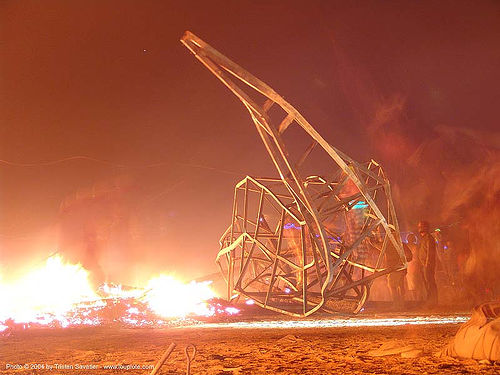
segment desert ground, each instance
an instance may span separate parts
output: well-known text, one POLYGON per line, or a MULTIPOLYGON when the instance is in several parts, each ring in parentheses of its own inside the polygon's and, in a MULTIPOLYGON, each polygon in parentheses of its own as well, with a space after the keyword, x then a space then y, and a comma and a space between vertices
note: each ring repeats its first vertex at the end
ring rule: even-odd
POLYGON ((159 374, 185 374, 187 363, 185 349, 190 343, 196 347, 197 353, 191 364, 190 374, 420 374, 500 374, 499 364, 485 364, 473 360, 436 357, 436 353, 448 344, 461 324, 409 325, 382 327, 275 328, 230 328, 225 322, 207 326, 199 325, 163 328, 88 327, 60 329, 32 329, 16 331, 7 336, 0 337, 0 373, 5 374, 138 374, 148 374, 171 343, 175 343, 176 347, 161 369, 159 374), (121 368, 106 369, 109 365, 121 368))

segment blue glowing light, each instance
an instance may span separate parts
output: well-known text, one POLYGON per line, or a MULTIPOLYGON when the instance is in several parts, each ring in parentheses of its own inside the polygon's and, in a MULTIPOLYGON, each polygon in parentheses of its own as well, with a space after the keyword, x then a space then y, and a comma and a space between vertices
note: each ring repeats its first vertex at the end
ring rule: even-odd
POLYGON ((301 229, 300 226, 299 226, 294 223, 288 223, 283 226, 284 229, 301 229))
POLYGON ((339 243, 343 242, 341 240, 341 237, 339 236, 336 237, 328 236, 328 240, 329 239, 335 242, 339 243))
MULTIPOLYGON (((362 209, 367 207, 370 206, 363 201, 359 201, 351 208, 356 209, 362 209)), ((352 202, 351 200, 350 204, 352 202)))

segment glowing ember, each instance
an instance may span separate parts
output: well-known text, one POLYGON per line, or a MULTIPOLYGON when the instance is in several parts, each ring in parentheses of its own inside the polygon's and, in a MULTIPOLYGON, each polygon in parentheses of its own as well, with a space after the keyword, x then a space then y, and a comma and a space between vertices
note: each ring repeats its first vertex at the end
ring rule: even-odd
POLYGON ((235 315, 239 313, 240 311, 240 310, 234 307, 227 307, 223 310, 229 315, 235 315))
POLYGON ((109 298, 117 298, 121 299, 132 298, 138 298, 144 294, 144 290, 140 288, 132 288, 124 289, 122 285, 117 285, 104 283, 100 289, 103 295, 109 298))
POLYGON ((98 291, 94 291, 89 282, 89 273, 80 265, 67 263, 57 254, 48 259, 45 264, 31 271, 13 283, 0 282, 0 332, 6 331, 9 326, 22 324, 23 329, 33 324, 67 327, 77 325, 97 325, 107 321, 141 326, 161 325, 167 323, 161 319, 183 318, 190 315, 197 316, 211 316, 217 313, 232 315, 240 311, 229 307, 223 310, 210 305, 206 301, 217 296, 210 288, 210 282, 195 283, 183 283, 170 276, 161 275, 150 280, 145 288, 132 288, 111 284, 103 284, 98 291))

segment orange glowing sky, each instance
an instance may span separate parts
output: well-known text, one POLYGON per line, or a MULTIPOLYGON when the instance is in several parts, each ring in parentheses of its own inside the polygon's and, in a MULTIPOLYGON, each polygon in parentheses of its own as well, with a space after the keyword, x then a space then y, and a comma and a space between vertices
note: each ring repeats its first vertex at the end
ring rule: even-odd
POLYGON ((498 123, 500 104, 500 5, 499 1, 381 2, 307 1, 78 1, 23 1, 5 0, 0 3, 0 159, 20 163, 39 163, 81 155, 112 162, 108 164, 87 160, 74 160, 52 165, 24 167, 0 164, 0 272, 7 274, 40 261, 58 248, 68 259, 100 264, 106 278, 130 284, 152 272, 175 271, 188 279, 216 271, 214 261, 219 238, 229 222, 234 184, 247 174, 274 175, 274 170, 242 105, 182 47, 178 38, 189 29, 269 84, 296 106, 328 141, 360 161, 373 157, 387 166, 397 182, 405 177, 394 160, 410 156, 420 143, 435 136, 434 127, 441 125, 489 133, 493 147, 498 147, 498 123), (372 133, 385 126, 382 142, 374 142, 372 133), (399 107, 387 120, 382 110, 399 107), (66 212, 60 206, 67 201, 66 212))

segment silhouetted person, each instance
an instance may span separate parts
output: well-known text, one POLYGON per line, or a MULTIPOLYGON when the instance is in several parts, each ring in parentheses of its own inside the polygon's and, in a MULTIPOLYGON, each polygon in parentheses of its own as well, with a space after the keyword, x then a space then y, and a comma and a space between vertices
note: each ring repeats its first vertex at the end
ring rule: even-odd
MULTIPOLYGON (((394 303, 394 307, 399 308, 403 307, 405 292, 405 278, 407 271, 406 269, 392 272, 387 275, 387 281, 391 296, 394 303)), ((387 267, 395 267, 402 266, 403 263, 398 252, 390 240, 385 251, 385 262, 387 267)), ((407 261, 411 261, 412 257, 411 250, 403 243, 403 249, 407 261)))
POLYGON ((418 222, 418 231, 420 235, 420 239, 418 249, 418 258, 423 268, 424 284, 426 291, 426 301, 429 306, 436 305, 438 301, 437 288, 435 279, 436 257, 436 247, 434 239, 429 232, 429 223, 425 221, 418 222))
POLYGON ((443 247, 443 257, 445 262, 444 266, 450 284, 454 287, 456 287, 458 283, 458 266, 456 249, 452 240, 448 240, 443 247))
POLYGON ((407 280, 408 290, 411 299, 415 301, 419 301, 423 300, 423 277, 422 266, 418 258, 418 253, 417 255, 418 248, 417 241, 417 237, 414 233, 410 233, 407 237, 407 247, 411 250, 412 256, 412 260, 407 259, 408 263, 407 274, 407 280))

